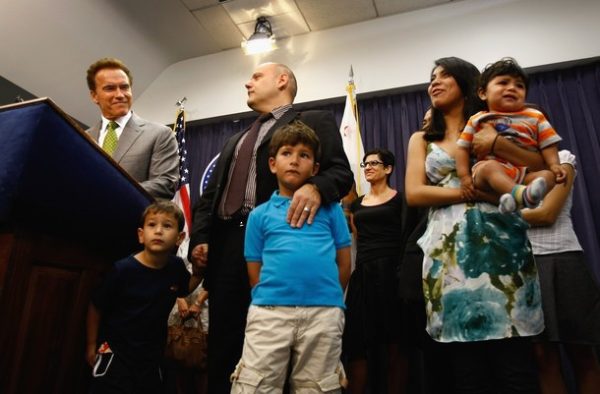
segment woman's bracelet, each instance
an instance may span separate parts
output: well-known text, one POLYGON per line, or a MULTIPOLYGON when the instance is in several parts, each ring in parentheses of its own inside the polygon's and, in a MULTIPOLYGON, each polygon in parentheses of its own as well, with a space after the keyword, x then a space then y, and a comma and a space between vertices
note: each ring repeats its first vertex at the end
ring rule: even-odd
POLYGON ((496 133, 496 135, 491 146, 490 151, 491 154, 494 154, 494 150, 495 146, 497 140, 500 135, 499 133, 496 133))

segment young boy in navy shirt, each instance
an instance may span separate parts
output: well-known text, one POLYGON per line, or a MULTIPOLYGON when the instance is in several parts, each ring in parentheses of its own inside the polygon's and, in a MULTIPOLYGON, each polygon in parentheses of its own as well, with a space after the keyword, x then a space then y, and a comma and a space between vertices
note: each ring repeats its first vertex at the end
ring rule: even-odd
POLYGON ((116 262, 112 271, 108 273, 100 287, 94 293, 88 310, 86 360, 93 368, 93 378, 91 384, 91 393, 162 393, 162 379, 159 365, 163 357, 167 333, 167 319, 177 297, 184 297, 196 288, 201 280, 199 269, 193 266, 193 275, 189 274, 182 259, 174 255, 173 251, 184 239, 184 218, 180 209, 171 201, 160 201, 152 204, 144 211, 138 233, 139 242, 144 245, 144 250, 116 262))
POLYGON ((350 275, 350 237, 345 217, 339 202, 319 207, 312 224, 294 228, 285 221, 293 193, 317 173, 319 165, 320 143, 314 131, 301 122, 296 121, 277 130, 271 140, 269 148, 269 167, 278 179, 278 189, 269 200, 252 211, 248 219, 245 243, 245 254, 252 293, 252 300, 248 313, 242 357, 232 376, 232 393, 251 392, 282 392, 290 363, 290 391, 339 393, 346 378, 340 361, 342 335, 344 324, 344 306, 343 293, 350 275))

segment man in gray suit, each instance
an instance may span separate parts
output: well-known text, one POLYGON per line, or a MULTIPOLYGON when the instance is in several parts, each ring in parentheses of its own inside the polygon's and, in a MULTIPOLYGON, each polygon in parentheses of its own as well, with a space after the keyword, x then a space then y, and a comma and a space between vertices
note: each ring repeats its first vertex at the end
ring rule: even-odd
POLYGON ((179 176, 178 146, 173 132, 166 126, 144 120, 131 111, 132 99, 132 79, 130 71, 124 63, 115 58, 103 58, 90 65, 87 71, 87 81, 92 101, 100 107, 102 117, 101 121, 87 131, 92 138, 131 176, 153 197, 170 199, 174 196, 179 176))

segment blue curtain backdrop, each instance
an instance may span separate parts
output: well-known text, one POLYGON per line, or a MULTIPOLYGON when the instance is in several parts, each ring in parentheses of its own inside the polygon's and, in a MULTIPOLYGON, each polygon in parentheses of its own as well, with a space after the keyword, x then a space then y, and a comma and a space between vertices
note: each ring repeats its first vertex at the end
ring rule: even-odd
MULTIPOLYGON (((552 71, 541 72, 532 74, 527 100, 542 106, 549 114, 551 122, 563 139, 560 149, 568 149, 578 157, 578 173, 575 184, 573 218, 575 229, 588 257, 588 262, 597 279, 600 279, 600 85, 600 61, 590 64, 552 71)), ((408 141, 412 132, 419 129, 423 115, 430 103, 424 86, 415 91, 368 98, 358 98, 359 118, 365 151, 377 147, 384 147, 395 153, 397 161, 391 184, 400 190, 404 189, 404 171, 408 141)), ((234 121, 230 120, 207 124, 192 122, 187 124, 188 158, 190 162, 192 202, 196 201, 199 195, 201 177, 210 161, 218 154, 226 139, 249 125, 254 118, 251 114, 245 118, 234 121)), ((325 109, 333 112, 339 125, 344 109, 344 101, 334 104, 309 106, 303 105, 303 109, 325 109)), ((341 85, 340 94, 345 89, 341 85)))

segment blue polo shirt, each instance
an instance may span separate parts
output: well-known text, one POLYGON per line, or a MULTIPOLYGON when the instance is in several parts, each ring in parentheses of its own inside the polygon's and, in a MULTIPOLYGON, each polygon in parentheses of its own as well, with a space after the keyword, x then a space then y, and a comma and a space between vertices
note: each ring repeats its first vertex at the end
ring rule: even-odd
POLYGON ((245 257, 247 261, 262 263, 259 283, 252 290, 252 305, 305 306, 334 306, 344 308, 343 292, 339 282, 339 273, 336 262, 336 250, 351 246, 351 241, 346 220, 342 210, 338 203, 321 206, 312 225, 305 224, 300 228, 292 228, 285 220, 292 199, 281 196, 277 190, 267 202, 260 205, 250 213, 245 236, 245 257))

